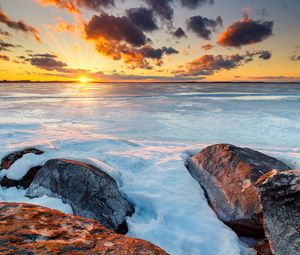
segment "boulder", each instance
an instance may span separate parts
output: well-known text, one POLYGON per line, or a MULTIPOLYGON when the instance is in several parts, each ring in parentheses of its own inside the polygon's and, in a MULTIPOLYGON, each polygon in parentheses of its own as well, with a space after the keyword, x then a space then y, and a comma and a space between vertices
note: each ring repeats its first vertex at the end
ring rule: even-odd
POLYGON ((96 221, 72 215, 65 214, 57 211, 30 204, 4 203, 0 203, 0 244, 0 253, 4 255, 13 254, 37 254, 41 255, 70 254, 82 255, 89 254, 96 254, 101 255, 105 254, 124 255, 168 255, 165 251, 146 241, 132 238, 117 234, 105 228, 96 221))
POLYGON ((207 147, 191 158, 187 162, 187 166, 192 176, 197 180, 204 190, 209 204, 221 220, 235 231, 239 236, 250 236, 256 238, 264 238, 263 220, 261 210, 260 198, 255 186, 257 179, 262 175, 275 168, 282 171, 291 169, 286 164, 274 158, 253 150, 246 148, 241 148, 228 144, 219 144, 207 147))
POLYGON ((296 255, 300 254, 300 170, 293 170, 282 172, 277 171, 279 170, 272 170, 258 179, 257 183, 256 183, 261 197, 261 201, 264 215, 266 235, 270 241, 272 252, 277 255, 296 255))
POLYGON ((13 163, 14 164, 18 159, 20 159, 26 154, 32 153, 38 155, 40 155, 44 153, 44 152, 38 149, 34 148, 28 148, 10 153, 2 159, 0 167, 0 171, 2 169, 9 169, 13 163))
POLYGON ((91 165, 75 161, 63 159, 53 159, 46 162, 44 166, 39 170, 32 183, 27 191, 26 196, 31 198, 38 197, 45 195, 62 199, 63 202, 68 204, 72 207, 74 214, 99 221, 104 226, 119 233, 127 233, 126 222, 126 218, 134 212, 133 206, 128 201, 119 191, 116 181, 105 172, 91 165))

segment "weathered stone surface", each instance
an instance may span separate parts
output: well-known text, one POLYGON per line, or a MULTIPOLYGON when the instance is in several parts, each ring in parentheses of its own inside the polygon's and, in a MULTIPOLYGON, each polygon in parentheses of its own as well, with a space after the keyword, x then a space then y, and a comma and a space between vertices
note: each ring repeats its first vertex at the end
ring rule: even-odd
POLYGON ((261 200, 265 222, 266 235, 270 241, 273 252, 277 255, 300 255, 300 170, 293 170, 282 172, 275 170, 273 170, 260 177, 256 183, 261 196, 261 200))
POLYGON ((257 252, 257 255, 273 255, 271 249, 270 250, 270 245, 268 240, 263 240, 259 242, 254 246, 256 247, 254 247, 257 252))
POLYGON ((220 144, 207 147, 188 160, 187 166, 191 174, 200 184, 205 191, 208 202, 221 220, 235 231, 238 235, 245 236, 249 236, 257 238, 264 238, 263 224, 259 194, 256 190, 255 183, 260 176, 275 168, 281 171, 291 169, 285 163, 256 151, 246 148, 241 148, 226 144, 220 144))
POLYGON ((38 149, 34 148, 26 148, 26 149, 18 151, 13 152, 9 154, 2 159, 0 169, 9 169, 17 160, 22 158, 25 154, 34 153, 32 154, 40 155, 44 153, 44 152, 38 149))
POLYGON ((10 203, 0 203, 0 253, 3 255, 22 254, 57 255, 55 254, 83 255, 90 254, 101 255, 105 254, 124 255, 168 255, 163 250, 148 242, 143 240, 130 238, 115 233, 105 228, 96 221, 72 215, 68 215, 57 211, 35 205, 10 203))
POLYGON ((127 216, 130 216, 134 210, 132 206, 122 195, 119 191, 116 181, 103 171, 93 166, 80 162, 62 159, 53 159, 48 161, 39 171, 35 177, 26 194, 30 198, 43 196, 44 195, 61 198, 63 202, 70 204, 75 215, 81 216, 97 220, 106 227, 120 233, 126 233, 127 230, 124 223, 127 216))
POLYGON ((27 173, 22 179, 23 180, 11 180, 9 179, 5 176, 0 182, 0 186, 9 188, 12 187, 22 187, 25 189, 27 189, 29 187, 38 171, 41 169, 41 166, 37 166, 30 169, 27 173))

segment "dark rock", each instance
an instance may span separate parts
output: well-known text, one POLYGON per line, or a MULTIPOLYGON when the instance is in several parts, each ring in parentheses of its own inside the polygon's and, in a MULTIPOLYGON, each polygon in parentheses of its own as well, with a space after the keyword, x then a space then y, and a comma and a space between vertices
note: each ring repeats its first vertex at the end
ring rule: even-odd
POLYGON ((63 202, 67 203, 72 207, 74 214, 96 220, 106 227, 115 231, 120 230, 124 234, 124 222, 127 216, 130 216, 134 211, 132 205, 120 194, 116 181, 103 171, 93 166, 80 162, 62 159, 53 159, 48 161, 39 171, 35 177, 26 194, 30 198, 43 196, 44 195, 61 198, 63 202))
POLYGON ((96 221, 72 215, 65 214, 57 211, 30 204, 4 203, 0 203, 0 254, 6 255, 11 254, 37 254, 41 255, 72 254, 80 255, 93 254, 102 255, 106 254, 123 255, 168 255, 162 249, 146 241, 138 239, 130 238, 115 233, 105 228, 96 221))
POLYGON ((40 155, 44 153, 44 152, 38 149, 34 148, 29 148, 22 150, 13 152, 4 157, 1 162, 0 169, 9 169, 17 160, 22 158, 25 154, 34 153, 32 154, 40 155))
POLYGON ((0 182, 0 186, 8 188, 13 187, 22 187, 25 189, 27 189, 29 187, 38 171, 41 169, 41 166, 38 166, 31 168, 24 177, 20 181, 18 180, 11 180, 4 176, 0 182))
POLYGON ((261 211, 260 197, 256 190, 255 183, 260 176, 275 168, 281 171, 291 169, 286 164, 276 159, 253 150, 246 148, 241 148, 226 144, 220 144, 207 147, 193 157, 188 160, 187 166, 192 176, 197 180, 204 190, 209 203, 212 208, 221 220, 235 231, 239 236, 250 236, 256 238, 264 238, 263 219, 261 211))
POLYGON ((272 170, 259 178, 256 184, 258 188, 261 198, 261 200, 265 222, 266 235, 270 241, 272 250, 276 255, 300 255, 300 170, 293 170, 282 172, 276 170, 272 170))

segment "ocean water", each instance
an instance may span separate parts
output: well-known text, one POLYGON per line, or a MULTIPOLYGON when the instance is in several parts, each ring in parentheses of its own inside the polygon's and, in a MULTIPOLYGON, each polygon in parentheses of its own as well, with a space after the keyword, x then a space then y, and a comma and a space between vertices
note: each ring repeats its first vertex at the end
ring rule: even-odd
MULTIPOLYGON (((74 84, 52 84, 0 84, 0 158, 14 150, 30 146, 35 146, 45 151, 44 155, 38 157, 30 154, 23 158, 10 170, 9 177, 17 179, 22 177, 31 166, 39 165, 51 158, 61 157, 84 161, 100 167, 116 179, 121 190, 135 206, 137 212, 128 220, 129 228, 129 236, 142 238, 153 242, 172 254, 211 255, 225 255, 254 254, 240 242, 237 236, 218 219, 206 203, 203 192, 196 181, 190 176, 184 165, 186 158, 206 146, 215 143, 229 143, 258 150, 283 160, 295 168, 300 168, 300 84, 281 84, 247 83, 239 84, 153 83, 74 84)), ((71 213, 71 208, 59 201, 54 202, 48 197, 28 201, 24 196, 25 191, 13 189, 0 189, 0 200, 5 201, 17 201, 32 202, 71 213)), ((0 175, 8 175, 1 170, 0 175)))

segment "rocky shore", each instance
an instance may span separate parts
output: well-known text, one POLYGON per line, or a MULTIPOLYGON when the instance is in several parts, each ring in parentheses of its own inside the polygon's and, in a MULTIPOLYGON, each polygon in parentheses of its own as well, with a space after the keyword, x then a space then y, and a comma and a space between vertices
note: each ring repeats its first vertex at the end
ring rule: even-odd
MULTIPOLYGON (((129 238, 119 234, 126 234, 128 229, 126 219, 134 213, 134 206, 125 194, 121 193, 115 180, 101 169, 87 163, 65 159, 49 159, 45 164, 32 167, 20 178, 9 179, 7 174, 14 163, 25 155, 31 153, 41 156, 44 152, 35 148, 27 148, 9 154, 2 159, 0 170, 2 174, 0 185, 6 188, 10 187, 25 188, 27 197, 32 198, 47 196, 61 199, 65 203, 70 205, 75 215, 69 215, 43 207, 19 203, 0 203, 0 221, 1 241, 0 250, 1 254, 167 254, 163 250, 146 241, 129 238)), ((186 164, 188 170, 204 191, 207 201, 218 217, 240 237, 249 237, 255 240, 252 245, 257 251, 257 255, 296 255, 300 253, 300 170, 292 170, 290 166, 279 160, 248 148, 241 148, 227 144, 219 144, 207 147, 192 157, 187 159, 186 164)))

